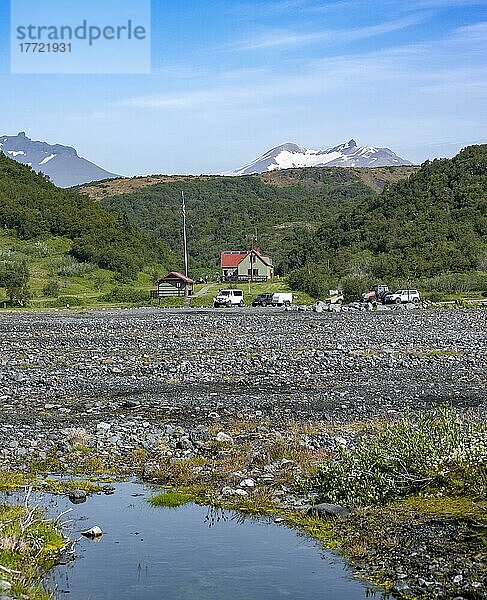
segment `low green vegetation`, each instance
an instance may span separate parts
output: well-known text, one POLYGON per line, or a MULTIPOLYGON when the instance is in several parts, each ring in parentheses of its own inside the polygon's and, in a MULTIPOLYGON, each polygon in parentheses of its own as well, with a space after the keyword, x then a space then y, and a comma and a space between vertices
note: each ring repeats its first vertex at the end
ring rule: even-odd
POLYGON ((160 493, 153 496, 149 500, 152 505, 158 507, 168 507, 175 508, 194 501, 194 495, 188 492, 183 491, 179 490, 171 490, 169 491, 160 493))
MULTIPOLYGON (((31 251, 41 258, 46 248, 43 242, 54 237, 69 240, 69 248, 65 249, 67 265, 58 265, 57 274, 61 276, 79 276, 99 268, 118 274, 119 278, 131 279, 149 263, 164 262, 168 256, 167 247, 161 242, 156 242, 129 221, 124 214, 105 208, 85 195, 73 191, 59 189, 41 175, 35 173, 28 167, 8 158, 1 153, 0 158, 0 222, 2 231, 7 232, 18 241, 33 241, 31 251)), ((8 246, 0 257, 0 287, 6 287, 11 301, 27 299, 26 294, 18 294, 23 284, 22 278, 29 266, 28 261, 20 261, 14 256, 10 256, 8 246)), ((50 291, 55 292, 55 285, 50 285, 50 291)))
MULTIPOLYGON (((338 549, 346 556, 362 565, 378 550, 395 543, 394 532, 411 523, 427 525, 430 520, 473 520, 477 525, 472 530, 477 546, 485 537, 487 482, 484 468, 487 458, 487 427, 481 422, 460 414, 450 406, 442 406, 430 412, 408 415, 392 423, 381 420, 336 426, 325 422, 291 423, 285 432, 269 432, 260 441, 261 453, 257 461, 252 453, 256 442, 251 434, 271 425, 268 421, 232 420, 225 429, 237 442, 222 449, 209 443, 204 455, 173 462, 169 456, 161 456, 156 470, 151 456, 143 449, 135 450, 125 465, 117 458, 106 455, 104 460, 115 465, 118 474, 144 474, 147 461, 151 464, 150 481, 166 487, 148 500, 153 506, 174 508, 192 502, 238 510, 245 514, 265 514, 272 515, 318 539, 328 548, 338 549), (276 504, 275 486, 284 486, 294 493, 313 491, 319 493, 317 500, 343 504, 352 509, 348 518, 324 519, 276 504), (248 489, 248 496, 221 495, 222 488, 233 484, 235 472, 248 470, 250 463, 258 469, 282 457, 290 460, 275 475, 271 486, 260 485, 248 489), (302 447, 302 436, 321 433, 336 434, 347 431, 356 433, 357 447, 353 450, 302 447)), ((61 481, 36 474, 41 466, 48 470, 52 463, 36 464, 28 473, 0 472, 1 489, 16 489, 27 486, 55 493, 65 493, 72 489, 98 490, 99 480, 87 478, 61 481)), ((87 473, 98 473, 97 452, 80 441, 64 457, 58 457, 65 469, 76 472, 78 468, 87 473)), ((210 427, 210 440, 222 429, 219 423, 210 427)), ((38 589, 28 597, 44 600, 43 591, 38 589)), ((438 352, 425 349, 425 357, 436 357, 438 352)), ((377 577, 375 581, 386 587, 393 584, 377 577)), ((8 561, 7 567, 13 569, 17 563, 8 561)))
POLYGON ((487 425, 461 416, 451 407, 445 406, 428 413, 422 413, 416 418, 407 416, 370 439, 365 439, 355 450, 342 450, 336 460, 326 461, 312 481, 322 500, 348 506, 367 506, 381 504, 420 494, 433 497, 452 496, 464 496, 472 498, 485 498, 487 494, 487 475, 485 471, 487 460, 487 425))
MULTIPOLYGON (((75 190, 60 190, 26 166, 0 155, 0 306, 46 308, 147 305, 155 277, 172 269, 182 269, 181 246, 180 191, 183 185, 187 198, 191 276, 217 280, 221 250, 246 248, 256 231, 262 248, 273 257, 278 275, 286 277, 286 286, 305 295, 298 303, 327 298, 329 289, 343 289, 346 301, 358 300, 362 292, 381 280, 392 289, 417 288, 431 301, 482 299, 487 293, 487 220, 487 145, 468 147, 453 159, 436 160, 419 168, 364 169, 321 168, 301 169, 243 177, 153 177, 101 182, 84 188, 95 200, 75 190)), ((211 305, 211 297, 193 299, 192 307, 211 305)), ((180 299, 163 300, 161 306, 180 306, 180 299)))
MULTIPOLYGON (((117 273, 101 268, 94 264, 79 262, 69 254, 72 243, 70 239, 58 237, 47 237, 40 240, 20 240, 10 231, 0 231, 0 307, 18 307, 26 306, 30 309, 64 308, 68 306, 73 309, 104 307, 141 306, 182 307, 183 298, 165 298, 160 301, 150 301, 150 290, 155 289, 154 282, 156 275, 167 272, 162 265, 153 265, 140 272, 128 283, 121 282, 117 273), (14 271, 18 266, 19 287, 15 287, 17 279, 11 280, 12 284, 2 288, 2 266, 8 263, 14 271), (24 268, 28 273, 28 279, 24 277, 24 268)), ((284 279, 277 279, 267 283, 251 283, 250 292, 248 284, 240 284, 236 287, 244 290, 246 304, 250 305, 256 295, 263 292, 289 291, 289 287, 284 279)), ((204 296, 191 298, 191 307, 195 308, 212 306, 214 297, 219 289, 227 284, 214 284, 204 296)), ((298 292, 298 303, 311 303, 312 299, 303 292, 298 292)), ((203 288, 205 284, 200 284, 195 287, 196 293, 203 288)))
MULTIPOLYGON (((249 283, 229 284, 221 283, 213 285, 204 295, 192 298, 190 305, 194 308, 213 306, 213 299, 217 294, 219 289, 230 288, 241 289, 244 293, 244 301, 246 306, 250 306, 257 295, 263 293, 290 292, 292 289, 286 279, 276 278, 271 281, 247 284, 249 283)), ((295 304, 310 304, 314 301, 311 296, 304 292, 300 291, 295 293, 295 304)), ((196 294, 203 286, 197 286, 195 290, 196 294)))
POLYGON ((7 582, 16 597, 28 598, 32 600, 46 600, 52 595, 42 587, 41 582, 44 575, 57 561, 66 543, 61 531, 52 521, 46 519, 38 509, 28 507, 27 505, 0 504, 0 578, 7 582))
POLYGON ((72 308, 81 308, 149 304, 150 290, 154 288, 153 280, 156 274, 166 271, 163 266, 152 266, 139 273, 128 283, 124 283, 116 272, 101 268, 93 263, 80 262, 70 255, 73 241, 62 237, 45 237, 35 240, 19 240, 13 231, 0 231, 0 307, 19 308, 25 305, 31 309, 64 308, 68 305, 72 308), (10 278, 8 283, 2 275, 7 271, 17 271, 16 279, 10 278), (25 269, 29 278, 24 278, 25 269))
POLYGON ((29 471, 12 471, 0 469, 0 491, 5 491, 23 488, 29 488, 47 493, 58 494, 65 494, 74 489, 80 489, 90 493, 98 492, 101 488, 98 478, 90 479, 85 478, 73 479, 64 478, 56 479, 49 477, 44 477, 38 473, 37 465, 30 465, 29 471))
MULTIPOLYGON (((283 249, 295 244, 295 240, 316 230, 328 212, 333 211, 340 205, 346 205, 353 199, 364 199, 375 192, 373 186, 366 183, 355 169, 298 169, 294 174, 286 172, 283 177, 278 174, 267 177, 254 176, 236 177, 159 177, 115 181, 87 186, 87 192, 101 198, 102 206, 123 211, 131 222, 136 224, 157 238, 165 241, 173 252, 180 253, 181 246, 180 231, 181 211, 180 202, 181 188, 186 194, 189 232, 189 250, 193 267, 207 269, 210 276, 218 270, 217 261, 222 250, 244 248, 251 243, 248 238, 257 230, 260 246, 273 256, 276 264, 280 265, 283 249)), ((398 170, 398 177, 406 177, 402 170, 398 170)))
POLYGON ((373 284, 383 280, 391 289, 416 288, 430 294, 433 301, 481 296, 487 289, 487 193, 487 145, 468 147, 454 158, 427 162, 420 168, 398 171, 398 175, 384 179, 385 189, 370 184, 375 170, 327 169, 304 169, 237 178, 221 177, 194 177, 182 178, 158 177, 117 181, 88 186, 87 192, 101 199, 105 206, 124 211, 129 220, 164 242, 176 253, 181 253, 179 191, 183 185, 187 196, 191 263, 196 270, 213 276, 218 270, 217 262, 221 249, 246 247, 248 236, 257 230, 260 245, 273 257, 277 274, 288 276, 288 284, 294 290, 300 290, 315 299, 325 297, 330 289, 343 288, 347 301, 356 300, 373 284))

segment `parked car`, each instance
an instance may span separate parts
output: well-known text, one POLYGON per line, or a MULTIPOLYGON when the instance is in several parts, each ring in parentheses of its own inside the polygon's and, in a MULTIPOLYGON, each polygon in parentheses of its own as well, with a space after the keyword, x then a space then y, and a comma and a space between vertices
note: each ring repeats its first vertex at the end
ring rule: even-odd
POLYGON ((244 304, 244 295, 242 290, 236 289, 220 289, 217 295, 214 299, 214 307, 216 308, 220 307, 243 306, 244 304))
POLYGON ((406 303, 418 303, 421 301, 420 294, 418 290, 411 290, 398 290, 393 293, 389 293, 384 296, 384 303, 388 304, 393 303, 397 304, 406 303))
POLYGON ((256 296, 252 303, 252 306, 257 307, 255 306, 260 306, 264 307, 273 304, 273 293, 261 293, 256 296))
POLYGON ((289 306, 292 304, 293 300, 293 294, 290 292, 281 292, 277 293, 274 293, 272 299, 272 305, 275 306, 289 306))

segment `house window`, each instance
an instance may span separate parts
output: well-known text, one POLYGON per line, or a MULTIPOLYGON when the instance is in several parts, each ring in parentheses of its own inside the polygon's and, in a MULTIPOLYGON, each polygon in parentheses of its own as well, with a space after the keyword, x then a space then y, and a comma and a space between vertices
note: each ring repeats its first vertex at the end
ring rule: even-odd
POLYGON ((251 277, 251 276, 255 277, 259 276, 259 271, 258 267, 257 269, 253 268, 255 269, 248 269, 248 276, 251 277))

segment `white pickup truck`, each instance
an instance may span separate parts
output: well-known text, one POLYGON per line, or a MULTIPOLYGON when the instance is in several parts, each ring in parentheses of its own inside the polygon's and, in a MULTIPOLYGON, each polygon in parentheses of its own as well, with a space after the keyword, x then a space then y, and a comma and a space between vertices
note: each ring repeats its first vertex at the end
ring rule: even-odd
POLYGON ((290 291, 289 293, 285 292, 282 292, 278 293, 274 293, 272 299, 272 305, 275 306, 289 306, 292 304, 293 300, 293 295, 290 291))

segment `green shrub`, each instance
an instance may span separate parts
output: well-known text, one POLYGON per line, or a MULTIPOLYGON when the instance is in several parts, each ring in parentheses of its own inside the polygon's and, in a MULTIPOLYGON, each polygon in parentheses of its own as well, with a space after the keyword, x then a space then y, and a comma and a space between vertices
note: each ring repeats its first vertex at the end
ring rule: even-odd
POLYGON ((362 298, 362 294, 370 289, 372 281, 369 277, 360 275, 349 275, 341 279, 341 287, 343 291, 345 301, 347 302, 360 301, 362 298))
POLYGON ((29 282, 30 275, 28 266, 25 261, 4 262, 0 267, 0 287, 4 287, 11 305, 16 306, 24 306, 30 297, 29 282))
POLYGON ((125 303, 134 304, 149 303, 150 295, 148 291, 125 286, 116 286, 108 293, 100 297, 100 301, 110 303, 125 303))
POLYGON ((24 245, 24 253, 31 256, 35 258, 43 258, 53 255, 53 250, 47 244, 40 241, 35 241, 24 245))
POLYGON ((57 297, 53 306, 60 307, 64 307, 68 305, 71 306, 82 306, 84 301, 80 298, 76 296, 59 296, 58 299, 57 297))
POLYGON ((449 294, 464 294, 477 291, 483 291, 487 289, 487 276, 486 272, 473 271, 466 273, 444 273, 428 278, 423 278, 415 281, 412 287, 416 287, 434 292, 443 292, 449 294))
POLYGON ((97 265, 89 262, 79 262, 74 259, 68 256, 59 267, 57 273, 60 276, 68 277, 73 276, 81 276, 87 273, 89 273, 97 269, 97 265))
POLYGON ((429 293, 427 292, 423 294, 423 299, 428 300, 432 302, 441 302, 445 300, 446 298, 445 293, 439 292, 431 292, 429 293))
POLYGON ((182 297, 170 297, 166 298, 163 298, 159 300, 153 300, 154 305, 156 304, 162 308, 183 308, 184 298, 182 297))
POLYGON ((43 291, 43 293, 45 296, 57 298, 59 296, 60 292, 60 285, 58 281, 50 281, 44 286, 43 291))
POLYGON ((326 462, 320 469, 313 482, 317 488, 323 501, 354 506, 381 504, 391 500, 422 492, 438 495, 466 494, 475 497, 485 496, 487 492, 487 476, 485 469, 487 458, 487 426, 467 418, 461 418, 452 407, 445 406, 428 413, 421 413, 417 419, 405 417, 371 440, 366 440, 355 450, 342 450, 338 459, 326 462))
POLYGON ((293 290, 298 290, 303 292, 316 299, 323 298, 321 299, 327 298, 329 294, 329 290, 336 287, 335 282, 324 272, 320 271, 319 267, 316 267, 312 270, 305 267, 290 273, 287 280, 289 287, 293 290))

